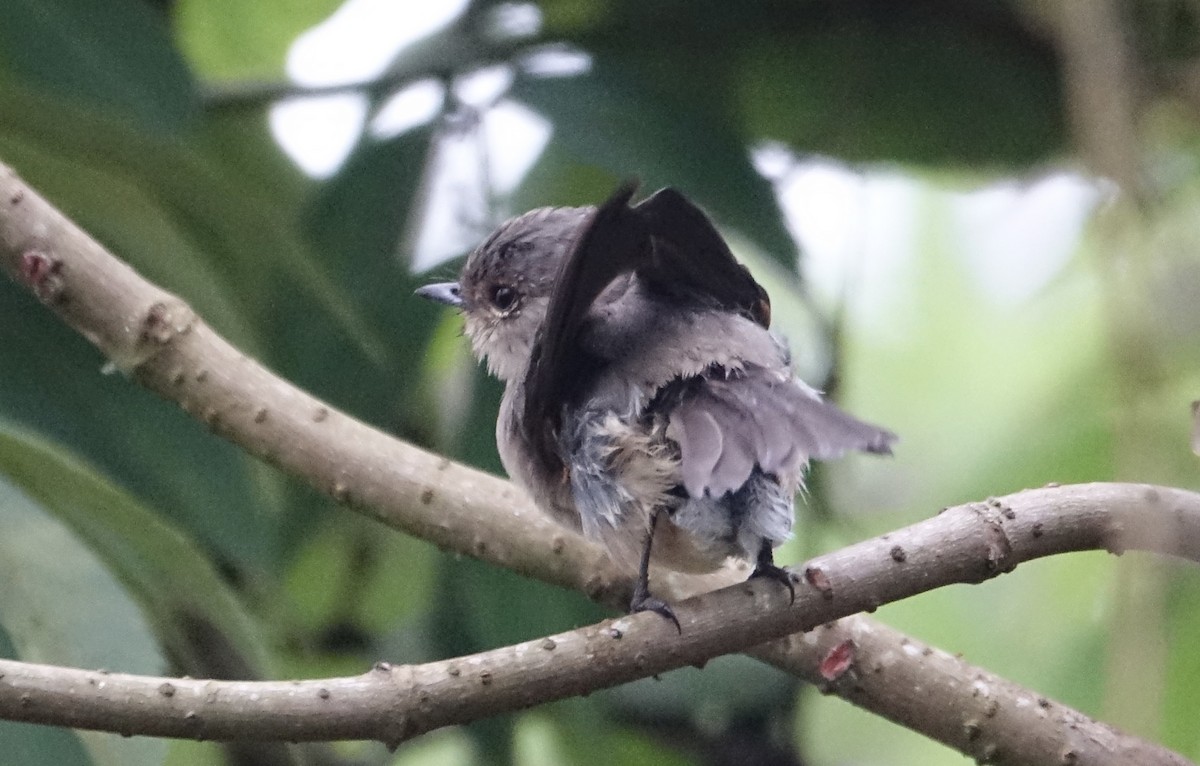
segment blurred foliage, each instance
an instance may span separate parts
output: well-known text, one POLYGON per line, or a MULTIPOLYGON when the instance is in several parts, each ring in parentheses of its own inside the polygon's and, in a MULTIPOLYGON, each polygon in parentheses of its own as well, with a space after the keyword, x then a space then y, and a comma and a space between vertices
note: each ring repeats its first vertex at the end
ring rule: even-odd
MULTIPOLYGON (((963 228, 962 206, 978 189, 1002 182, 1019 197, 1050 172, 1081 167, 1071 148, 1053 3, 1015 0, 762 0, 750 3, 547 0, 534 4, 478 0, 356 87, 367 115, 347 159, 327 179, 305 177, 276 145, 267 119, 274 103, 307 92, 282 80, 290 44, 339 8, 333 0, 15 0, 0 7, 0 158, 149 278, 182 295, 228 338, 290 379, 366 421, 489 470, 500 470, 491 439, 500 388, 472 365, 453 319, 410 295, 428 276, 409 273, 406 248, 436 205, 452 205, 456 240, 477 238, 505 214, 539 205, 595 203, 625 176, 680 188, 710 211, 773 293, 778 327, 794 344, 800 369, 854 410, 903 434, 895 461, 850 460, 820 470, 797 539, 779 557, 786 562, 927 516, 939 507, 1053 481, 1140 480, 1196 487, 1196 459, 1187 449, 1187 404, 1200 388, 1200 226, 1198 5, 1181 0, 1120 3, 1123 32, 1135 55, 1150 202, 1138 211, 1106 196, 1073 252, 1019 298, 1007 297, 977 267, 986 228, 963 228), (482 211, 434 196, 431 159, 448 136, 477 141, 495 103, 518 103, 548 121, 549 141, 514 189, 484 188, 482 211), (870 189, 893 187, 888 209, 861 203, 860 239, 833 268, 799 251, 786 187, 817 156, 870 189), (396 133, 373 127, 393 95, 421 82, 453 86, 432 119, 396 133), (498 68, 508 77, 496 95, 475 101, 462 94, 469 75, 498 68), (869 243, 890 215, 905 220, 882 249, 869 243), (766 147, 786 162, 764 175, 751 150, 766 147), (586 64, 551 73, 556 57, 586 64)), ((0 656, 133 671, 248 678, 353 673, 377 658, 413 663, 492 647, 596 620, 603 612, 585 600, 402 537, 343 510, 215 438, 175 409, 103 370, 100 354, 7 281, 0 300, 0 656)), ((984 586, 950 588, 880 610, 880 618, 1030 687, 1200 757, 1194 712, 1200 705, 1199 582, 1183 568, 1089 554, 1036 563, 984 586), (1137 690, 1115 669, 1150 657, 1160 665, 1137 690), (1113 702, 1125 695, 1154 702, 1134 719, 1113 702), (1136 621, 1129 621, 1129 592, 1147 593, 1136 621), (1130 659, 1140 640, 1161 651, 1130 659)), ((962 757, 740 657, 420 739, 391 755, 372 743, 271 751, 275 763, 814 763, 960 763, 962 757)), ((131 740, 0 723, 0 751, 22 763, 213 765, 267 758, 205 744, 131 740)))

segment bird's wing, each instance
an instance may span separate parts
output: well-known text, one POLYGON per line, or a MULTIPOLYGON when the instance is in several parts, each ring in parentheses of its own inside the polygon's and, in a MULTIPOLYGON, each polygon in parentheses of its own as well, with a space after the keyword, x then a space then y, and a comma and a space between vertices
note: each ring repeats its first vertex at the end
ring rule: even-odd
POLYGON ((889 455, 896 436, 887 430, 860 421, 801 385, 783 376, 779 371, 753 367, 731 377, 704 377, 691 380, 670 413, 667 435, 680 445, 682 482, 691 497, 716 496, 741 488, 755 466, 787 482, 796 480, 809 459, 831 459, 853 450, 889 455))
POLYGON ((580 344, 580 332, 586 316, 597 296, 619 275, 649 260, 649 237, 641 220, 627 205, 636 188, 636 184, 626 183, 598 208, 582 227, 572 248, 560 267, 550 298, 546 316, 535 340, 525 381, 524 438, 546 466, 561 466, 557 440, 562 410, 565 404, 573 400, 583 384, 594 374, 597 363, 580 344))
POLYGON ((638 274, 652 289, 694 300, 698 299, 720 309, 740 313, 764 327, 770 324, 770 305, 767 293, 735 258, 707 215, 674 188, 664 188, 634 207, 634 211, 642 220, 653 241, 650 262, 637 267, 638 274))
POLYGON ((524 438, 548 465, 558 465, 557 436, 563 407, 587 389, 604 362, 588 352, 581 336, 593 305, 609 285, 620 276, 634 271, 648 290, 710 308, 740 313, 767 327, 770 313, 767 294, 735 258, 707 216, 675 189, 663 189, 632 208, 628 204, 636 189, 636 183, 625 183, 584 223, 556 278, 545 320, 533 347, 525 384, 524 438))
MULTIPOLYGON (((590 387, 607 362, 590 353, 583 334, 594 303, 618 277, 633 271, 645 288, 684 304, 739 314, 766 328, 771 313, 766 292, 734 257, 708 217, 676 190, 665 188, 632 208, 627 205, 637 187, 627 183, 598 208, 580 231, 559 272, 525 381, 525 438, 547 466, 561 466, 557 441, 563 409, 590 387)), ((742 485, 756 464, 764 471, 782 476, 796 473, 810 459, 829 459, 851 450, 888 453, 895 435, 857 420, 777 370, 750 366, 731 378, 700 376, 670 414, 672 435, 681 446, 684 476, 689 494, 708 492, 718 495, 742 485)))

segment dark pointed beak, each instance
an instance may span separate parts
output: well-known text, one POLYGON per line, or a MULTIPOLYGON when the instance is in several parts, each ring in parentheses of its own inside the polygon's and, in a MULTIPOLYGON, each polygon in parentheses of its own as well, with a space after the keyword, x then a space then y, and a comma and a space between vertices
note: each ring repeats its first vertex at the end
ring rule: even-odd
POLYGON ((455 282, 429 284, 416 290, 416 295, 450 306, 461 308, 463 304, 459 283, 455 282))

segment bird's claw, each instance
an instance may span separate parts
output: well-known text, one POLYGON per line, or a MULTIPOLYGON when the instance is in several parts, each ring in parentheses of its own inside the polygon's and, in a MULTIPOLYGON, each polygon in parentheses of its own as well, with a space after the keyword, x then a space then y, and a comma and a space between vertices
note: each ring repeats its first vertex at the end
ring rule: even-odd
POLYGON ((670 605, 664 601, 646 593, 636 593, 630 604, 630 613, 646 612, 647 611, 654 612, 672 622, 680 634, 682 634, 681 625, 670 605))
POLYGON ((750 576, 750 578, 766 578, 774 580, 781 583, 787 587, 790 597, 790 604, 794 604, 795 600, 795 586, 792 573, 787 569, 771 563, 760 561, 750 576))

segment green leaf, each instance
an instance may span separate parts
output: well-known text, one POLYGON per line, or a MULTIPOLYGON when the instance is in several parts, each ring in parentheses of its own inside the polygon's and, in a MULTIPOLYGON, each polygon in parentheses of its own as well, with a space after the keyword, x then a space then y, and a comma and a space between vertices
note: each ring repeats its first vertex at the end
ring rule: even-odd
POLYGON ((36 431, 90 459, 140 497, 214 547, 230 562, 264 564, 274 557, 270 484, 279 481, 235 448, 215 438, 171 404, 152 396, 122 377, 99 373, 104 360, 91 345, 43 308, 32 296, 5 279, 0 287, 0 417, 36 431))
MULTIPOLYGON (((84 464, 38 438, 0 426, 0 478, 45 518, 53 517, 55 530, 64 527, 89 547, 86 557, 105 569, 98 582, 120 581, 120 590, 141 603, 146 619, 139 615, 137 624, 144 626, 147 618, 173 660, 183 671, 195 675, 221 675, 224 668, 234 677, 262 677, 269 670, 266 655, 254 624, 218 574, 196 546, 160 518, 84 464)), ((152 668, 111 659, 103 660, 68 655, 76 641, 88 644, 88 629, 84 626, 66 637, 63 652, 74 666, 119 668, 131 672, 158 672, 163 670, 160 658, 152 668)), ((22 549, 48 566, 63 557, 51 539, 24 540, 22 549)), ((61 586, 46 594, 45 599, 56 605, 71 604, 75 594, 61 586)), ((79 613, 82 620, 104 623, 116 617, 96 617, 85 609, 79 613)), ((144 653, 144 647, 131 640, 129 650, 144 653)), ((21 656, 32 659, 24 649, 21 656)))
POLYGON ((418 129, 385 141, 366 141, 354 151, 343 168, 320 189, 305 216, 306 231, 315 250, 324 254, 337 285, 351 297, 373 331, 387 340, 366 360, 359 351, 339 343, 302 307, 293 307, 279 341, 301 364, 297 365, 300 382, 326 394, 361 417, 376 423, 393 423, 403 434, 421 430, 424 413, 415 412, 409 397, 420 379, 421 367, 416 364, 440 315, 434 306, 412 294, 427 279, 412 275, 399 249, 430 140, 430 129, 418 129))
POLYGON ((352 514, 343 513, 333 516, 296 556, 287 573, 287 592, 295 613, 294 625, 315 634, 328 625, 350 625, 372 633, 383 633, 423 609, 432 592, 437 553, 429 543, 404 535, 386 533, 377 522, 352 514))
MULTIPOLYGON (((0 620, 20 660, 85 668, 107 668, 124 672, 151 674, 163 672, 165 662, 144 615, 125 588, 79 538, 8 476, 0 474, 0 562, 0 620)), ((132 739, 96 732, 77 733, 96 766, 160 763, 166 751, 164 741, 145 738, 132 739)))
POLYGON ((39 84, 61 95, 130 119, 155 132, 179 132, 198 116, 198 103, 191 75, 171 42, 164 21, 147 3, 136 0, 7 0, 0 29, 0 66, 31 82, 39 84))
MULTIPOLYGON (((230 139, 221 130, 202 134, 203 146, 148 136, 91 111, 18 87, 0 73, 0 156, 84 228, 153 281, 183 296, 201 315, 241 349, 289 375, 327 348, 352 348, 370 361, 385 353, 386 343, 364 319, 355 300, 335 282, 296 227, 300 193, 294 171, 281 163, 257 163, 251 176, 216 155, 230 139), (286 322, 292 306, 323 334, 307 338, 286 322), (308 351, 296 360, 286 344, 273 340, 277 331, 308 351), (273 171, 281 181, 273 187, 268 177, 273 171)), ((278 473, 204 432, 202 427, 122 380, 92 376, 104 360, 27 295, 5 281, 0 302, 3 372, 0 376, 0 411, 77 449, 120 478, 124 484, 217 547, 229 561, 262 566, 276 555, 284 486, 278 473), (113 449, 113 434, 120 433, 121 449, 113 449)))

